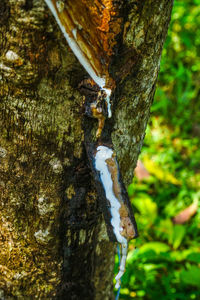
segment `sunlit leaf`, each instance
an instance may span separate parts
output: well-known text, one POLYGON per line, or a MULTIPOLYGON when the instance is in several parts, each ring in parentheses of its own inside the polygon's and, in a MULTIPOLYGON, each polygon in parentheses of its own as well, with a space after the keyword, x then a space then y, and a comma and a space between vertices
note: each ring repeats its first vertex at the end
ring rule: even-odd
POLYGON ((142 194, 142 192, 139 196, 139 197, 133 199, 133 203, 134 205, 144 217, 144 215, 146 216, 150 219, 151 223, 152 223, 157 215, 157 207, 156 203, 152 201, 152 199, 146 194, 142 194))
POLYGON ((173 228, 173 224, 171 220, 172 219, 161 219, 159 223, 157 224, 156 229, 156 233, 157 237, 161 238, 163 240, 168 240, 171 244, 172 242, 173 228))
POLYGON ((157 253, 166 252, 170 250, 170 248, 167 244, 159 242, 154 241, 156 242, 151 242, 147 243, 144 245, 139 249, 139 253, 143 253, 147 251, 148 250, 152 250, 156 252, 154 253, 157 253))
POLYGON ((182 225, 175 225, 174 228, 173 234, 173 238, 172 245, 173 243, 173 248, 176 249, 179 247, 185 235, 186 231, 185 227, 182 225))
POLYGON ((147 169, 149 172, 150 173, 154 175, 160 180, 174 184, 179 185, 180 183, 180 182, 176 177, 175 179, 174 175, 169 172, 167 172, 161 169, 162 168, 147 156, 146 155, 143 159, 144 164, 147 169))

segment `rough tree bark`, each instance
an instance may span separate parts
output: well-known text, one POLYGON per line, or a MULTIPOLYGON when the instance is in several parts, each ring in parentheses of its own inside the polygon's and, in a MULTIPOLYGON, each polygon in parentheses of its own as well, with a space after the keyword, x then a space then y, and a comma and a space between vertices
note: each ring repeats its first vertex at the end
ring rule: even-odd
MULTIPOLYGON (((112 285, 115 245, 108 240, 104 223, 97 201, 96 191, 88 165, 83 142, 84 134, 82 128, 84 117, 82 113, 83 100, 78 90, 78 85, 87 75, 69 48, 53 17, 42 0, 1 0, 0 5, 0 93, 1 97, 0 108, 1 115, 0 120, 0 186, 1 190, 0 211, 0 299, 113 299, 112 285)), ((165 39, 169 22, 173 0, 124 0, 121 14, 123 18, 122 33, 119 38, 111 69, 118 83, 115 95, 115 106, 113 121, 112 137, 125 184, 130 183, 145 134, 145 130, 154 93, 163 43, 165 39)), ((96 127, 96 121, 91 120, 96 127)))

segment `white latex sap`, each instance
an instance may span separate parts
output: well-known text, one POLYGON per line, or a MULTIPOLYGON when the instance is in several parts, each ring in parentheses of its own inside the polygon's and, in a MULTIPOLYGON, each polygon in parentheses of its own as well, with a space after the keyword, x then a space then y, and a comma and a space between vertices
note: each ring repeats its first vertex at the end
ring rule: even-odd
POLYGON ((121 206, 120 202, 119 201, 116 197, 113 191, 113 183, 111 175, 109 171, 108 166, 106 162, 107 159, 112 158, 113 152, 113 150, 105 146, 98 146, 97 148, 97 152, 95 156, 95 166, 96 170, 100 172, 100 177, 105 193, 106 197, 110 204, 110 210, 112 218, 111 219, 111 224, 113 227, 113 231, 115 235, 117 240, 122 246, 122 257, 120 265, 120 269, 119 272, 115 278, 117 282, 116 284, 116 288, 119 288, 120 284, 120 279, 124 273, 127 253, 128 242, 126 238, 121 235, 122 230, 123 230, 120 224, 121 220, 120 219, 120 215, 119 210, 121 206))

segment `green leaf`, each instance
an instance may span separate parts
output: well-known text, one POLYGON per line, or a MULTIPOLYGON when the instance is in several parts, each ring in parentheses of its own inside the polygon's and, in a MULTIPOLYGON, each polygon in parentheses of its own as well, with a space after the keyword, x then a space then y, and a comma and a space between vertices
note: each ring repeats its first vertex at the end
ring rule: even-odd
POLYGON ((184 250, 179 251, 181 250, 171 251, 170 253, 170 257, 178 262, 180 262, 186 260, 193 261, 187 258, 191 255, 189 254, 195 253, 193 252, 197 250, 194 248, 189 248, 184 250))
POLYGON ((171 220, 172 219, 161 219, 159 223, 156 226, 156 234, 158 238, 164 240, 168 240, 169 244, 171 242, 172 244, 172 239, 174 226, 171 220))
POLYGON ((134 185, 132 184, 131 183, 128 187, 128 193, 129 197, 133 196, 134 192, 134 185))
POLYGON ((192 253, 191 253, 187 256, 187 260, 192 261, 190 262, 200 263, 200 253, 194 252, 192 253))
POLYGON ((197 266, 192 266, 188 271, 184 270, 180 273, 180 278, 183 283, 186 284, 197 287, 200 287, 200 268, 196 267, 197 266))
POLYGON ((155 253, 167 252, 171 249, 170 248, 167 244, 159 242, 150 242, 146 244, 141 247, 139 251, 140 254, 145 252, 149 250, 151 250, 155 251, 155 253))
POLYGON ((174 226, 173 239, 173 248, 176 249, 180 246, 183 239, 185 235, 186 231, 184 225, 176 225, 174 226))
POLYGON ((151 220, 153 223, 153 221, 157 215, 157 207, 156 203, 152 201, 152 200, 147 194, 141 193, 140 192, 139 197, 135 198, 132 202, 137 209, 139 210, 142 215, 148 216, 151 220))

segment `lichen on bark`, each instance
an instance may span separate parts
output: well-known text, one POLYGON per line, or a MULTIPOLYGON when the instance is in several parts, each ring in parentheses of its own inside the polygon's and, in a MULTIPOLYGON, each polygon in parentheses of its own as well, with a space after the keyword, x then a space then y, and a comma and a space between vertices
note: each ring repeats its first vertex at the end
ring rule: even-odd
POLYGON ((118 71, 114 65, 119 82, 119 91, 117 94, 118 102, 115 114, 114 130, 112 134, 112 138, 120 161, 120 165, 124 180, 126 184, 130 183, 137 160, 138 155, 140 152, 145 134, 146 127, 149 117, 151 104, 154 96, 156 82, 159 70, 160 61, 163 44, 166 36, 171 14, 172 4, 173 1, 166 1, 129 1, 126 7, 127 11, 127 15, 124 21, 123 44, 117 57, 118 65, 118 71))
MULTIPOLYGON (((71 51, 43 0, 7 0, 0 3, 0 40, 2 46, 0 50, 0 132, 0 189, 1 193, 0 210, 0 297, 7 299, 55 299, 79 299, 80 293, 83 299, 112 299, 112 273, 114 261, 114 245, 107 240, 104 223, 99 208, 94 183, 91 177, 83 142, 84 137, 83 128, 84 117, 82 112, 83 100, 78 90, 78 85, 87 75, 71 51)), ((120 13, 123 20, 123 30, 118 39, 110 71, 117 84, 115 95, 112 137, 126 185, 130 182, 143 139, 153 97, 161 52, 168 26, 172 1, 133 1, 123 1, 123 8, 120 13)))

